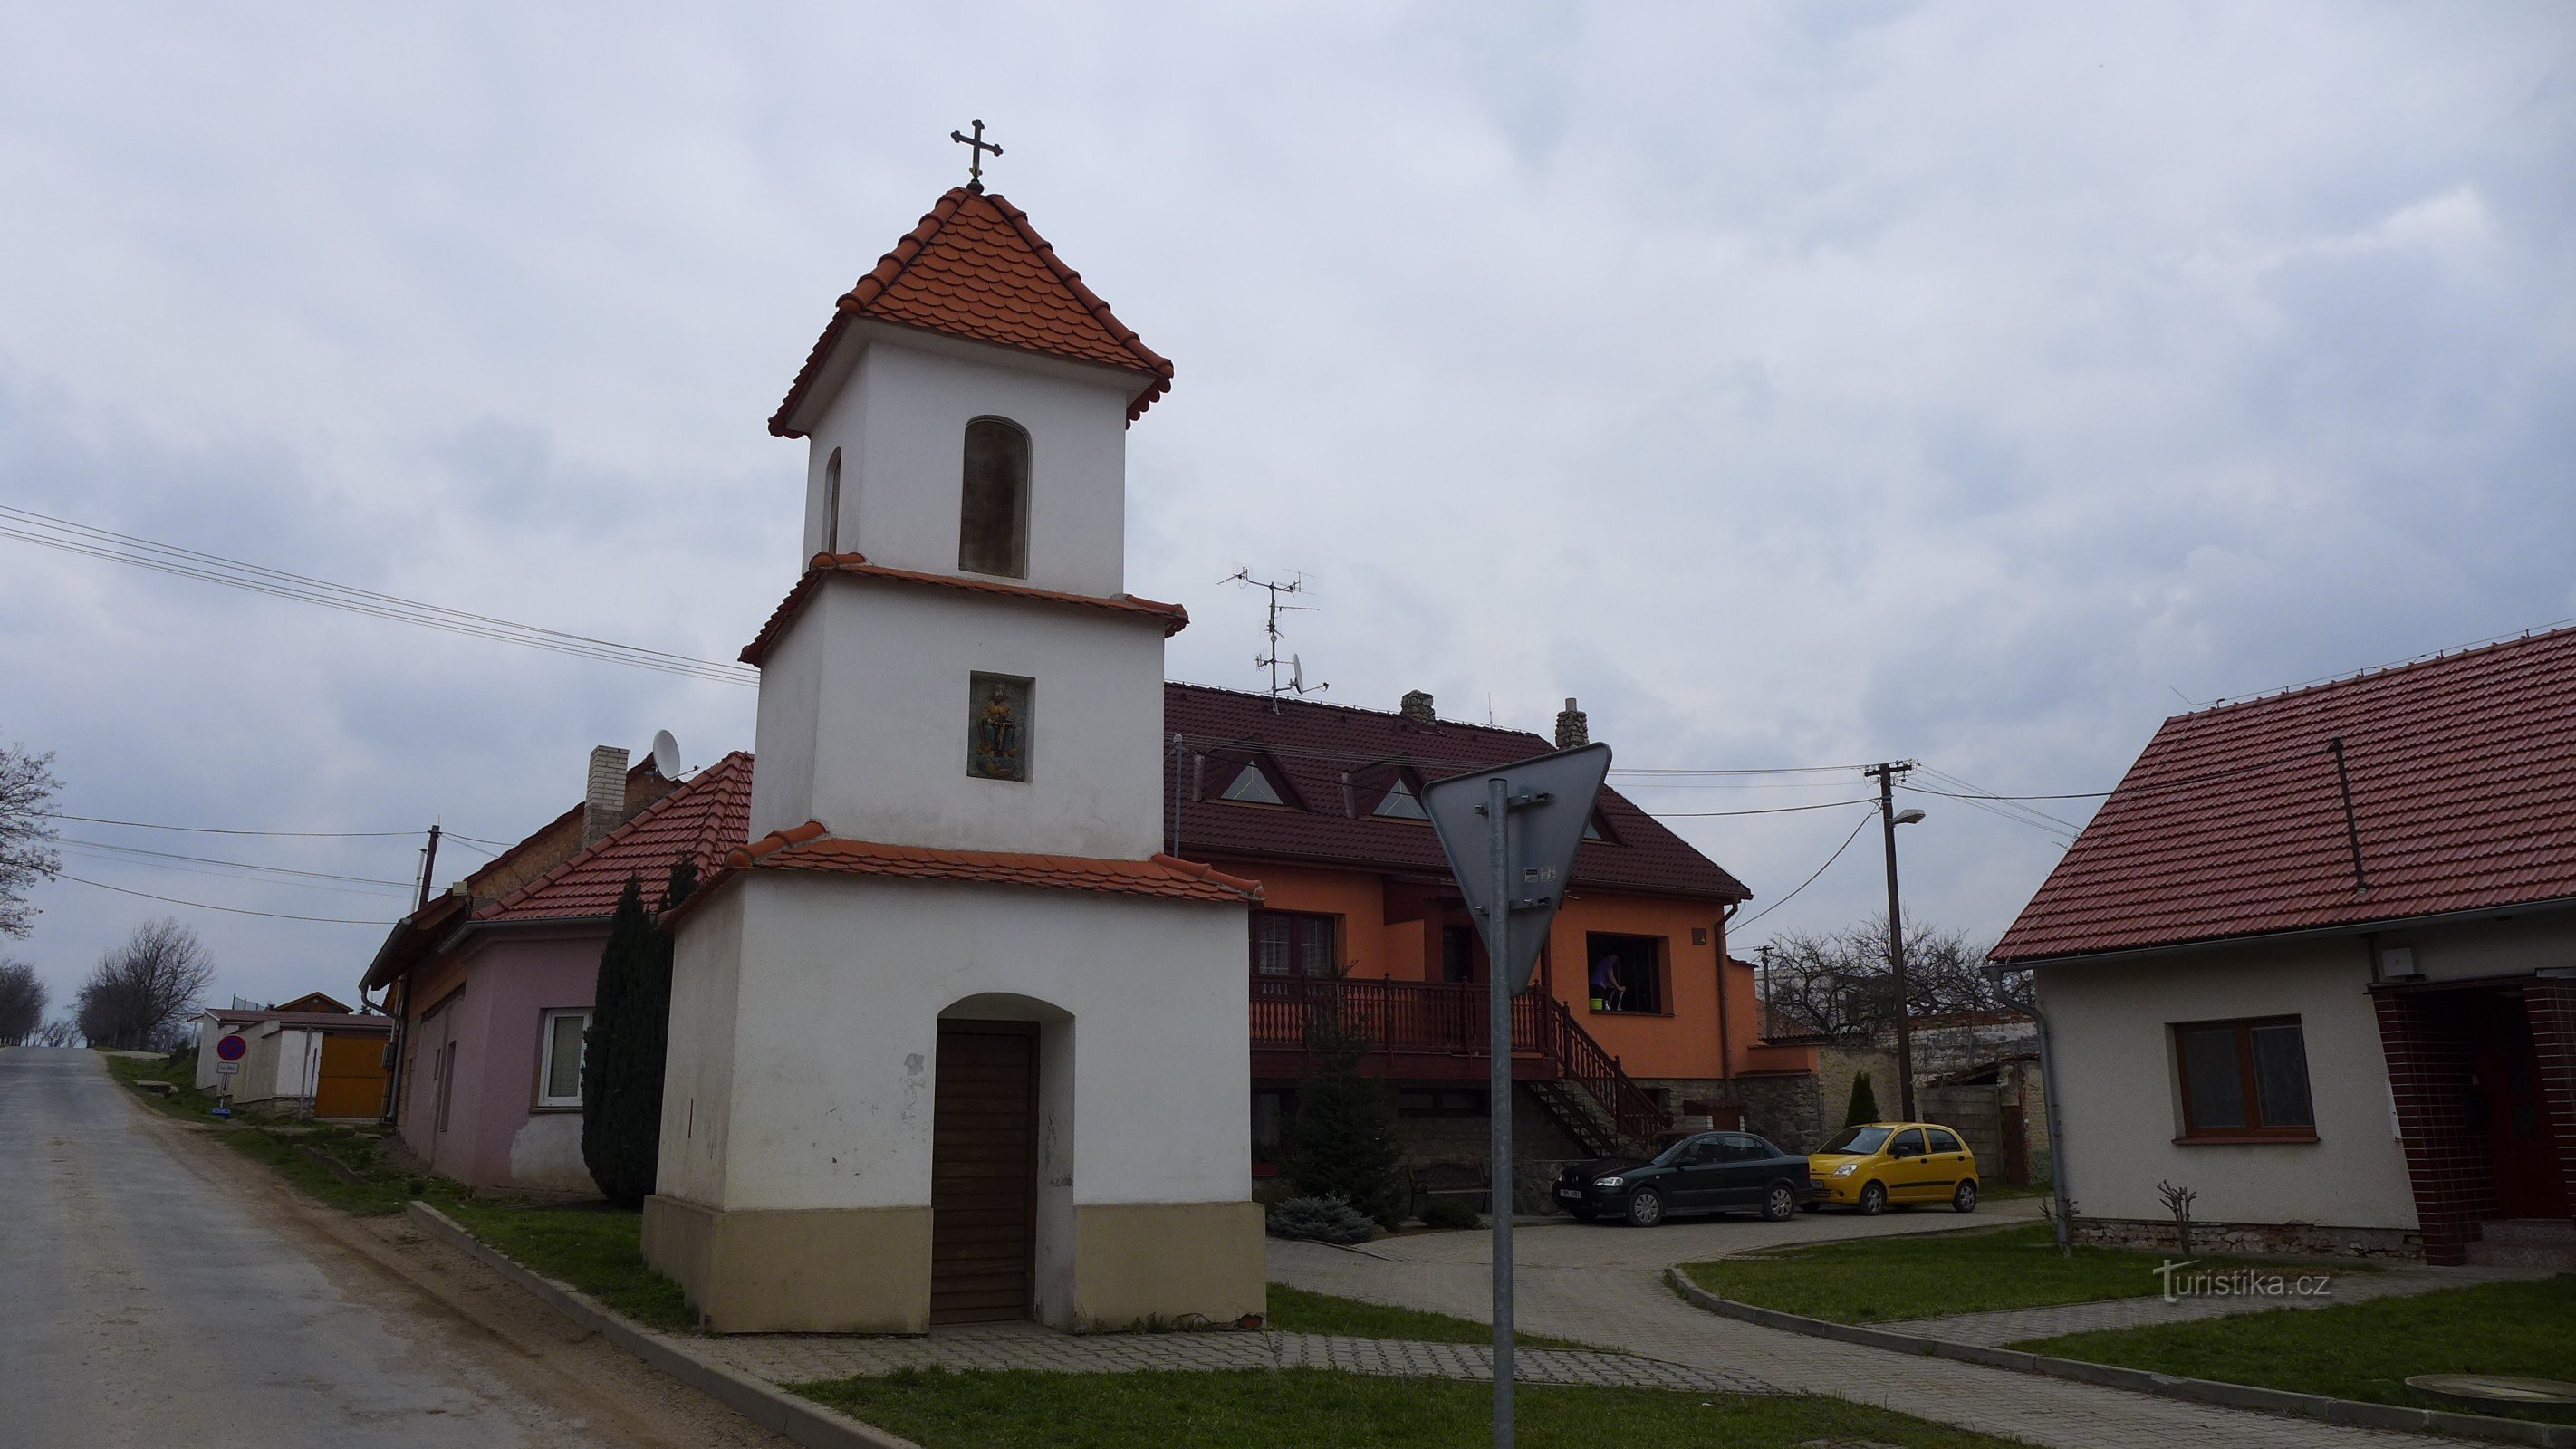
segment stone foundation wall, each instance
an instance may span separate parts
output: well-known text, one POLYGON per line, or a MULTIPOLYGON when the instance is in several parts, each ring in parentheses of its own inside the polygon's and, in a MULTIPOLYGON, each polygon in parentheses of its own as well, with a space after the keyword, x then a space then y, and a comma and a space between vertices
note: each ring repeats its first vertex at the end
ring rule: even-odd
MULTIPOLYGON (((2311 1256, 2374 1259, 2420 1260, 2424 1254, 2420 1234, 2409 1230, 2301 1224, 2194 1223, 2191 1248, 2195 1255, 2311 1256)), ((2071 1235, 2075 1242, 2167 1253, 2178 1252, 2175 1225, 2169 1220, 2108 1219, 2078 1216, 2073 1222, 2071 1235)))
MULTIPOLYGON (((1739 1079, 1733 1084, 1745 1111, 1744 1129, 1762 1136, 1789 1152, 1809 1152, 1821 1145, 1829 1129, 1821 1076, 1810 1073, 1790 1076, 1739 1079)), ((1832 1125, 1839 1125, 1838 1112, 1832 1125)))

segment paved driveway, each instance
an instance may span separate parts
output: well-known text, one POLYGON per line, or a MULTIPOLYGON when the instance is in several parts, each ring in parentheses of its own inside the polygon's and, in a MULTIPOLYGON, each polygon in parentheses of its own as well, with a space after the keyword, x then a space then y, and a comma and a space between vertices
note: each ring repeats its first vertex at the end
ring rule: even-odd
POLYGON ((517 1391, 474 1351, 431 1329, 390 1295, 346 1290, 324 1274, 311 1252, 185 1155, 169 1152, 95 1052, 14 1047, 0 1051, 0 1388, 0 1444, 31 1447, 153 1445, 438 1449, 607 1444, 584 1424, 517 1391))
MULTIPOLYGON (((1796 1335, 1713 1315, 1683 1303, 1661 1279, 1665 1265, 1787 1243, 1956 1229, 1964 1221, 1951 1213, 1916 1211, 1871 1219, 1835 1214, 1804 1215, 1784 1225, 1734 1219, 1673 1224, 1648 1230, 1569 1223, 1527 1227, 1515 1231, 1515 1320, 1526 1330, 1751 1379, 1783 1392, 1813 1393, 1884 1406, 1959 1426, 2063 1449, 2171 1449, 2178 1444, 2264 1449, 2415 1449, 2451 1441, 2231 1410, 1796 1335)), ((1489 1321, 1488 1235, 1452 1232, 1386 1239, 1355 1250, 1272 1240, 1269 1276, 1289 1286, 1489 1321)), ((1965 1221, 1985 1224, 2029 1219, 2038 1207, 2026 1201, 1993 1204, 1965 1221)))

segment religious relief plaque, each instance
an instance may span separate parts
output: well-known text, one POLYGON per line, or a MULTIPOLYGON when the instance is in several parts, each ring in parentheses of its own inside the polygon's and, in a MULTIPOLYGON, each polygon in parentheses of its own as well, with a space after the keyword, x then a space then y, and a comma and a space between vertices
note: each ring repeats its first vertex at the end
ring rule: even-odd
POLYGON ((1026 782, 1030 779, 1031 728, 1034 685, 1032 679, 976 672, 971 675, 969 723, 969 773, 971 777, 1026 782))

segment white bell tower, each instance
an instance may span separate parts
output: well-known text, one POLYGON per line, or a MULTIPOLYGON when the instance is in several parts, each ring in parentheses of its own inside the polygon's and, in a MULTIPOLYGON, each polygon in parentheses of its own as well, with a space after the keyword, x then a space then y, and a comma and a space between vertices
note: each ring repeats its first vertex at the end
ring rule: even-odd
POLYGON ((1010 204, 975 184, 949 192, 839 303, 770 428, 809 443, 801 575, 742 657, 762 670, 749 840, 678 909, 657 1191, 644 1206, 643 1250, 720 1331, 919 1332, 935 1323, 1028 1317, 1066 1329, 1124 1328, 1155 1319, 1237 1322, 1264 1311, 1262 1212, 1250 1199, 1248 917, 1260 887, 1161 854, 1163 641, 1187 622, 1182 609, 1125 593, 1124 430, 1168 388, 1171 367, 1114 317, 1010 204))

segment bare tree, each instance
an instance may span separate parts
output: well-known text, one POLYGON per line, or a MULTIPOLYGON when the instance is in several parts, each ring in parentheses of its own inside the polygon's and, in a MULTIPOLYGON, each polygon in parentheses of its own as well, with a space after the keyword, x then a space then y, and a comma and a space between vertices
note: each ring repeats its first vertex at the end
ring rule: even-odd
POLYGON ((147 1049, 167 1044, 213 980, 214 963, 192 929, 166 917, 139 925, 127 941, 103 954, 80 991, 76 1017, 78 1029, 91 1046, 117 1049, 147 1049))
POLYGON ((22 1044, 42 1027, 48 992, 31 964, 11 958, 0 958, 0 1045, 22 1044))
POLYGON ((51 1047, 71 1047, 79 1044, 79 1033, 75 1022, 68 1018, 58 1018, 48 1023, 31 1035, 26 1044, 51 1047))
POLYGON ((41 880, 49 880, 60 873, 61 859, 53 844, 56 834, 48 812, 61 783, 50 774, 52 754, 34 754, 15 744, 0 743, 0 936, 25 937, 30 933, 37 910, 27 900, 27 892, 41 880))
MULTIPOLYGON (((1769 1002, 1840 1039, 1864 1037, 1892 1023, 1895 1016, 1893 981, 1887 961, 1887 923, 1882 915, 1832 933, 1791 933, 1773 939, 1769 955, 1769 1002)), ((1919 922, 1909 922, 1906 939, 1908 1013, 1914 1018, 1968 1011, 2027 1008, 2027 975, 1999 980, 1985 966, 1986 948, 1962 932, 1919 922)))

